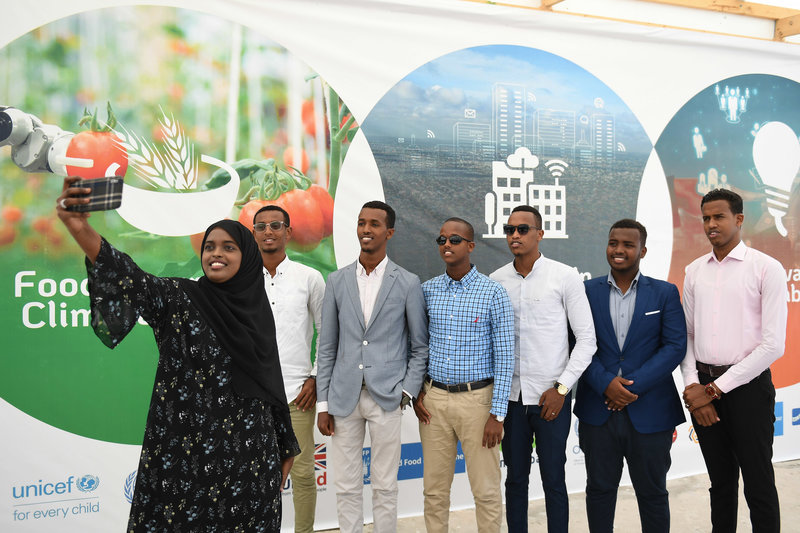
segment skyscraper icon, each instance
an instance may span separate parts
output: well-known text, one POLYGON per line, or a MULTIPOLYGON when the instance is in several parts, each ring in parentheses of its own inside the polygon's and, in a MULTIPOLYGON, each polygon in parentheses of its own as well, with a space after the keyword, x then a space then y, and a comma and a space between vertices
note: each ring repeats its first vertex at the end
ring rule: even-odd
POLYGON ((517 148, 524 145, 526 126, 526 111, 525 88, 522 84, 500 83, 495 83, 493 88, 492 123, 492 130, 496 146, 498 159, 504 159, 515 152, 517 148))

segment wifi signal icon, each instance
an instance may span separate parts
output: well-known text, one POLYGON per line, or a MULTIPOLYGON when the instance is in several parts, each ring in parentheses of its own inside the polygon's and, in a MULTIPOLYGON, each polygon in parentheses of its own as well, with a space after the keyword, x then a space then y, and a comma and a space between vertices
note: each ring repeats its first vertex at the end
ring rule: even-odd
POLYGON ((549 171, 552 176, 557 178, 562 176, 568 167, 569 166, 564 160, 554 160, 546 161, 545 166, 549 171))
POLYGON ((427 138, 435 138, 435 135, 433 131, 431 130, 427 130, 427 138))
POLYGON ((621 152, 625 152, 626 150, 626 148, 623 143, 619 142, 617 142, 617 151, 621 152))

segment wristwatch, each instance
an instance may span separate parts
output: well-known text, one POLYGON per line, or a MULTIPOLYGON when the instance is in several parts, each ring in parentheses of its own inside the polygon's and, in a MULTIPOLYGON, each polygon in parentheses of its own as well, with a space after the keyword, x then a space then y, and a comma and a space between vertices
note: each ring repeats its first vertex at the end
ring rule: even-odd
POLYGON ((553 386, 557 391, 560 395, 565 396, 569 393, 569 388, 566 386, 557 381, 555 381, 553 386))
POLYGON ((411 403, 412 399, 409 395, 404 392, 403 393, 401 397, 401 401, 400 405, 402 411, 403 410, 411 403))
POLYGON ((708 384, 704 387, 706 395, 712 399, 715 400, 720 399, 720 395, 717 391, 717 389, 713 383, 713 382, 708 384))

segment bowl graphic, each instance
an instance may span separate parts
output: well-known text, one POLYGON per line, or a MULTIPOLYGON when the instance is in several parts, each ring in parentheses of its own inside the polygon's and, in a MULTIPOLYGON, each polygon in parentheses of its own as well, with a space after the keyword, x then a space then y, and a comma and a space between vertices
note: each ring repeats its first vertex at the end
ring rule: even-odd
POLYGON ((230 210, 235 201, 240 182, 237 172, 228 163, 207 155, 201 155, 201 162, 222 168, 230 174, 231 178, 229 182, 221 187, 205 191, 177 193, 150 191, 126 185, 123 188, 123 203, 116 211, 125 221, 143 231, 153 234, 167 236, 181 236, 204 232, 208 226, 217 221, 230 216, 230 210))

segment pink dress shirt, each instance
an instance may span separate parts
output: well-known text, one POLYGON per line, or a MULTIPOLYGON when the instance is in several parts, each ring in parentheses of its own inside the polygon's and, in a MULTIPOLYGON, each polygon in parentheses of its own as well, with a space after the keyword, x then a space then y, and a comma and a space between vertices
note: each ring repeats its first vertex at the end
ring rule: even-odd
POLYGON ((784 354, 785 346, 788 296, 785 269, 777 260, 740 242, 721 262, 712 252, 697 259, 687 267, 683 291, 683 302, 687 325, 688 340, 686 357, 680 366, 686 386, 699 382, 695 362, 699 361, 711 365, 734 365, 722 376, 715 379, 715 383, 723 392, 727 392, 754 379, 784 354))

